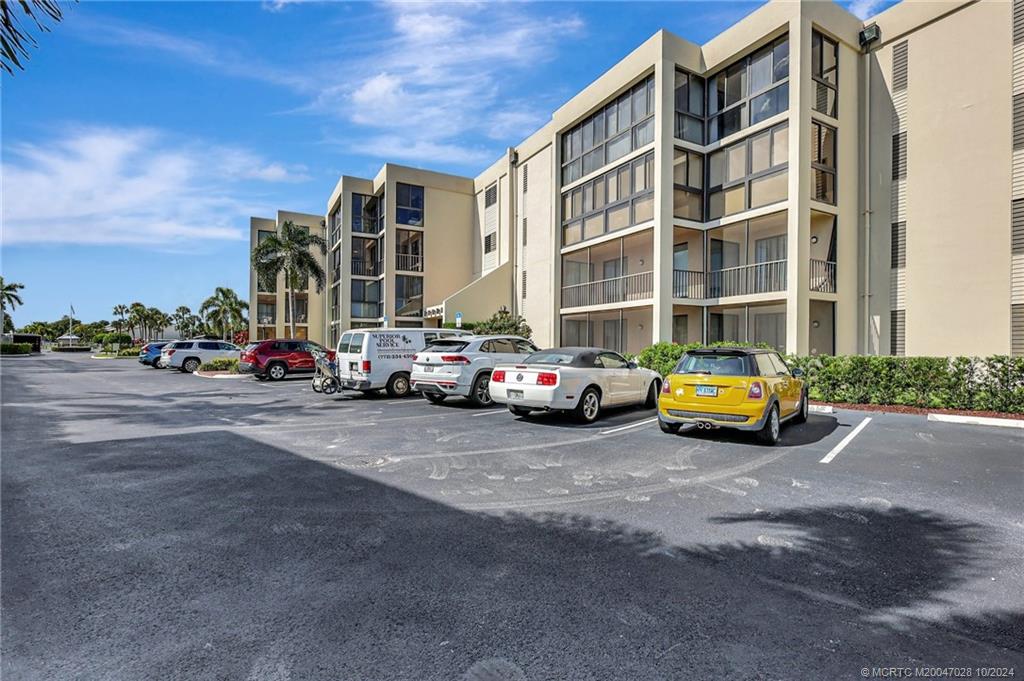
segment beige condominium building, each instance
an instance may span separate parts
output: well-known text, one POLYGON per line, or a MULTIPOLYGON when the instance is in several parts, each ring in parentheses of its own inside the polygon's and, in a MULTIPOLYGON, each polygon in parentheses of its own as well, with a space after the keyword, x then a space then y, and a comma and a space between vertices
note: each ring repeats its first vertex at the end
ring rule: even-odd
POLYGON ((769 2, 702 46, 660 30, 552 114, 550 121, 473 179, 386 164, 374 180, 342 177, 327 205, 330 285, 326 303, 324 337, 331 343, 343 328, 362 325, 427 325, 480 320, 502 306, 525 317, 542 345, 594 344, 633 353, 657 340, 766 342, 792 353, 946 355, 1024 354, 1024 8, 1019 1, 903 2, 864 22, 832 2, 769 2))
MULTIPOLYGON (((250 324, 250 339, 291 338, 291 319, 288 301, 289 288, 282 272, 272 287, 263 288, 250 264, 249 314, 250 324)), ((325 291, 318 292, 313 280, 300 281, 295 291, 295 337, 323 342, 325 291)), ((275 219, 255 217, 250 218, 250 252, 263 239, 278 232, 283 224, 288 221, 307 229, 312 233, 324 236, 323 216, 279 210, 275 219)))

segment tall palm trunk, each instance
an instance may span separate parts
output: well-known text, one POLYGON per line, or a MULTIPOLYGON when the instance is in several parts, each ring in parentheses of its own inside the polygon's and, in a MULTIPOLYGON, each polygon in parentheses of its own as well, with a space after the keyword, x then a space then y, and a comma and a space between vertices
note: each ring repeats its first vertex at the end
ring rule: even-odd
POLYGON ((286 277, 288 284, 288 301, 289 309, 290 331, 290 337, 294 340, 296 331, 295 306, 295 301, 294 284, 290 270, 289 270, 286 277))
POLYGON ((224 337, 223 340, 228 341, 228 320, 227 310, 223 311, 221 316, 222 326, 222 333, 224 337))

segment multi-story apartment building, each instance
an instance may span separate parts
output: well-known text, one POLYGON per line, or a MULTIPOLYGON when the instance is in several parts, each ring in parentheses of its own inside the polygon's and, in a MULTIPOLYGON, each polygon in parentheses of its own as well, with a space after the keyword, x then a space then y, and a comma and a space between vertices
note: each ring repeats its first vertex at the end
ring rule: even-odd
POLYGON ((994 0, 902 3, 864 22, 832 2, 770 2, 702 46, 661 30, 554 112, 550 121, 475 178, 462 178, 386 165, 373 181, 343 177, 329 202, 331 298, 326 318, 334 330, 358 324, 429 324, 481 319, 502 305, 526 317, 541 345, 596 344, 632 353, 657 340, 766 342, 790 352, 940 355, 1024 353, 1024 5, 994 0))
MULTIPOLYGON (((291 336, 291 320, 288 302, 289 287, 283 274, 279 275, 276 282, 266 291, 250 266, 250 316, 250 339, 286 338, 291 336)), ((300 281, 295 291, 295 337, 324 342, 324 291, 317 291, 314 281, 300 281)), ((279 210, 275 219, 252 217, 250 221, 250 242, 249 253, 266 236, 278 233, 283 223, 290 221, 299 226, 307 228, 310 232, 324 236, 323 216, 279 210)))

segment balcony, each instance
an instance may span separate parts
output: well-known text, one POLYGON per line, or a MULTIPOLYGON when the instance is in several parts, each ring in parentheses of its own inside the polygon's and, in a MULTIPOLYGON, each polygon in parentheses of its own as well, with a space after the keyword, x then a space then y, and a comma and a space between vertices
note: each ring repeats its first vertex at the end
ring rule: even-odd
POLYGON ((810 269, 809 286, 811 291, 823 293, 836 293, 836 262, 814 259, 810 259, 810 269))
POLYGON ((271 314, 269 315, 263 314, 258 316, 258 325, 264 325, 271 326, 276 325, 276 315, 271 314))
POLYGON ((423 272, 423 255, 396 253, 396 269, 402 271, 423 272))
POLYGON ((362 259, 354 259, 351 261, 352 271, 352 275, 361 276, 375 276, 380 273, 376 262, 362 259))
POLYGON ((705 288, 705 273, 700 271, 686 270, 673 270, 673 276, 672 289, 674 298, 681 299, 687 298, 692 299, 697 299, 704 298, 705 288))
POLYGON ((566 286, 562 287, 562 308, 568 308, 643 300, 647 300, 653 297, 653 272, 649 271, 591 282, 566 286))
POLYGON ((713 298, 777 292, 786 290, 786 260, 778 260, 750 265, 733 267, 708 272, 707 283, 707 297, 713 298))

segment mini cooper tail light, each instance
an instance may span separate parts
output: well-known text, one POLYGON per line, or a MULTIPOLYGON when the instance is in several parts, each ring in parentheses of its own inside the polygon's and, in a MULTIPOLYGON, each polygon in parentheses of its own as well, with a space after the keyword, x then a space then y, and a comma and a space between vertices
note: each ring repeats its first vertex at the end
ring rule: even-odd
POLYGON ((505 382, 505 370, 497 370, 497 371, 492 372, 490 382, 501 383, 505 382))
POLYGON ((361 365, 361 369, 362 373, 367 373, 367 374, 371 372, 371 360, 362 360, 361 365))
POLYGON ((545 386, 552 386, 556 385, 557 381, 557 374, 550 372, 540 372, 537 377, 537 384, 545 386))
POLYGON ((463 364, 467 365, 470 364, 470 360, 466 357, 461 355, 442 355, 441 358, 442 362, 446 363, 457 364, 463 364))
POLYGON ((667 378, 662 382, 661 393, 664 394, 671 394, 671 389, 670 382, 667 378))
POLYGON ((748 398, 750 399, 759 400, 763 399, 763 392, 762 387, 760 382, 753 382, 750 386, 748 393, 748 398))

